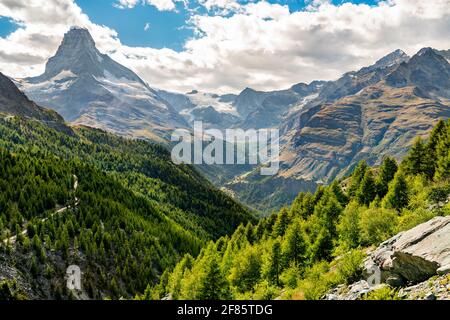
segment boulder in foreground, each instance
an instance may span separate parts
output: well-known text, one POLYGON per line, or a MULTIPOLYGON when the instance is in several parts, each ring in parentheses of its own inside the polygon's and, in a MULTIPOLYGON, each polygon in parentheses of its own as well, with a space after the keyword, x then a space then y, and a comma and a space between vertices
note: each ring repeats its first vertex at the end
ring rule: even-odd
POLYGON ((437 274, 444 274, 450 272, 450 217, 437 217, 410 230, 399 234, 381 244, 369 257, 365 262, 364 267, 366 275, 372 275, 374 269, 378 268, 381 272, 381 282, 387 283, 394 286, 400 286, 410 284, 415 284, 424 281, 437 274))

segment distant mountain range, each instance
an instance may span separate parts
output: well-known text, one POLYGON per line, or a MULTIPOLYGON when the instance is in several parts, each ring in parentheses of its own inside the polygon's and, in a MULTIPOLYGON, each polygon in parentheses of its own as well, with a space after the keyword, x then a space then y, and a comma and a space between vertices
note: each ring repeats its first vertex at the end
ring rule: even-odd
POLYGON ((425 47, 411 58, 401 50, 394 51, 370 66, 347 73, 335 81, 315 81, 309 84, 297 84, 286 90, 266 92, 246 88, 239 94, 221 95, 194 90, 186 94, 174 93, 151 88, 133 72, 100 53, 88 31, 73 27, 65 36, 55 56, 48 61, 44 74, 39 77, 15 80, 19 87, 33 100, 60 113, 67 121, 103 129, 126 136, 162 141, 176 128, 190 128, 195 120, 202 120, 206 127, 223 129, 230 128, 256 129, 267 128, 279 128, 281 132, 281 169, 278 175, 270 178, 260 176, 258 168, 246 167, 244 171, 228 166, 201 169, 214 181, 248 204, 265 211, 277 208, 292 201, 299 191, 312 191, 320 184, 324 184, 350 173, 358 161, 365 159, 371 165, 377 165, 386 154, 402 158, 410 145, 413 137, 426 135, 439 118, 450 118, 450 50, 440 51, 425 47))
POLYGON ((44 74, 37 77, 17 80, 18 86, 33 100, 60 113, 67 121, 104 129, 126 136, 155 140, 159 141, 161 136, 167 136, 172 128, 185 128, 189 125, 176 111, 139 77, 135 73, 114 61, 110 57, 99 52, 92 37, 86 29, 78 28, 72 28, 65 36, 56 54, 47 63, 44 74))

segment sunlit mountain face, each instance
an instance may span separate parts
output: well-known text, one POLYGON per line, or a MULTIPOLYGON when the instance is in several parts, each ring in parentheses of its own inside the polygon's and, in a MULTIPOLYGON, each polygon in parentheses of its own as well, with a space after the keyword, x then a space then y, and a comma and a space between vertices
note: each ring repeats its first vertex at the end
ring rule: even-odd
POLYGON ((108 55, 99 52, 88 30, 74 26, 65 36, 55 55, 48 60, 44 73, 38 77, 22 79, 18 81, 19 86, 25 91, 30 98, 57 111, 68 121, 100 128, 126 135, 156 140, 160 137, 168 134, 169 130, 188 127, 186 121, 165 101, 135 73, 111 59, 108 55))

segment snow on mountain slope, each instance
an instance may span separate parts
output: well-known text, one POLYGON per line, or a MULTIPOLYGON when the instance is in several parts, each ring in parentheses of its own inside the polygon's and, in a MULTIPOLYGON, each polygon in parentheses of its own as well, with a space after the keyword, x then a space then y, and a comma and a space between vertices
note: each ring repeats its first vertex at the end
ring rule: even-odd
POLYGON ((161 137, 167 137, 173 129, 188 128, 188 124, 183 117, 140 78, 134 72, 119 64, 106 55, 99 52, 88 30, 80 28, 72 28, 65 36, 55 56, 48 60, 44 74, 37 77, 17 80, 18 86, 33 100, 58 112, 68 121, 103 129, 127 136, 157 140, 161 137))
POLYGON ((192 126, 195 121, 202 121, 205 127, 224 129, 235 125, 241 121, 242 119, 234 104, 236 97, 235 95, 219 95, 211 93, 199 92, 195 90, 187 94, 174 93, 160 90, 158 94, 177 110, 192 126))

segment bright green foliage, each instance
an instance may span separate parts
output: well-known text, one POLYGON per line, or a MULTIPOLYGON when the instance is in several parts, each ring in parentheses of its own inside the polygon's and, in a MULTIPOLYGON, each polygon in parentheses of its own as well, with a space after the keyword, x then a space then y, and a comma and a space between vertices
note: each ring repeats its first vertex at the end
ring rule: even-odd
POLYGON ((361 212, 364 211, 355 200, 346 207, 342 214, 338 225, 339 243, 340 248, 345 252, 346 250, 351 249, 358 248, 361 243, 361 212))
POLYGON ((270 284, 280 285, 280 275, 282 271, 283 261, 282 259, 281 246, 279 239, 275 239, 273 243, 271 244, 271 248, 267 256, 264 260, 266 265, 263 268, 263 273, 268 280, 270 284))
POLYGON ((399 171, 395 176, 393 181, 390 184, 388 193, 384 200, 384 208, 390 208, 400 210, 408 205, 409 200, 408 187, 405 177, 403 173, 399 171))
POLYGON ((360 188, 361 181, 362 181, 368 168, 366 161, 362 160, 357 166, 352 176, 351 181, 351 182, 348 193, 352 197, 356 196, 357 193, 360 188))
POLYGON ((5 281, 0 281, 0 301, 13 301, 28 300, 28 298, 25 293, 20 290, 22 289, 19 289, 16 281, 11 281, 3 280, 5 281))
POLYGON ((330 191, 333 193, 340 204, 342 206, 343 206, 347 205, 349 200, 348 196, 344 193, 340 184, 338 181, 334 181, 330 186, 330 191))
POLYGON ((274 226, 274 237, 278 237, 284 235, 288 227, 290 222, 289 213, 287 209, 283 208, 278 214, 278 216, 274 226))
POLYGON ((398 215, 395 210, 380 208, 370 208, 361 213, 360 227, 361 231, 360 235, 362 244, 367 245, 375 244, 377 245, 383 241, 394 235, 396 230, 398 215))
POLYGON ((447 127, 446 133, 442 135, 441 139, 436 142, 436 154, 437 162, 435 172, 435 180, 441 180, 446 179, 450 177, 450 133, 448 127, 448 122, 447 127))
POLYGON ((221 269, 217 260, 215 254, 205 265, 205 272, 204 276, 199 279, 199 293, 196 298, 199 300, 225 300, 230 299, 231 296, 228 282, 223 273, 221 269))
POLYGON ((281 281, 282 284, 286 287, 294 289, 298 284, 298 282, 301 278, 304 272, 304 270, 302 269, 297 265, 293 263, 289 267, 284 270, 280 277, 281 281))
POLYGON ((314 195, 310 193, 300 193, 296 199, 295 200, 291 208, 291 215, 301 217, 302 219, 306 219, 313 214, 315 205, 316 203, 316 199, 314 195))
POLYGON ((258 283, 261 278, 261 264, 262 266, 261 254, 256 247, 249 246, 243 249, 241 254, 236 258, 233 264, 230 275, 230 280, 232 285, 237 288, 242 293, 253 290, 254 286, 258 283))
POLYGON ((415 141, 408 156, 405 160, 403 165, 407 173, 414 175, 422 173, 432 177, 431 161, 429 149, 424 141, 419 137, 415 141))
POLYGON ((363 179, 361 180, 359 188, 356 193, 356 197, 360 204, 366 205, 368 206, 374 200, 377 195, 377 189, 374 178, 373 173, 371 169, 367 169, 365 173, 363 179))
MULTIPOLYGON (((430 137, 428 141, 427 149, 430 161, 429 168, 429 173, 428 178, 431 179, 436 175, 437 168, 448 150, 449 145, 448 140, 448 122, 440 120, 436 125, 431 132, 430 137)), ((440 168, 440 172, 437 176, 437 179, 439 179, 440 174, 445 173, 440 168)))
MULTIPOLYGON (((95 129, 77 128, 70 134, 54 131, 37 122, 17 118, 9 121, 0 120, 0 256, 4 265, 17 267, 21 273, 29 274, 31 283, 47 298, 71 298, 65 287, 64 274, 68 265, 78 264, 83 272, 83 289, 92 298, 126 298, 147 292, 147 296, 162 298, 167 294, 168 278, 164 286, 147 290, 148 284, 155 283, 163 271, 172 269, 186 253, 196 257, 205 243, 232 232, 241 224, 255 221, 247 210, 211 185, 190 166, 175 166, 171 161, 169 152, 163 147, 142 141, 130 141, 95 129), (3 240, 19 233, 27 229, 26 235, 19 235, 16 242, 4 247, 3 240), (74 190, 74 174, 78 181, 78 190, 74 190), (54 214, 60 207, 68 207, 62 213, 54 214)), ((171 290, 180 291, 182 274, 179 281, 171 281, 171 290)), ((186 269, 190 270, 189 259, 185 259, 186 269)))
POLYGON ((282 253, 285 267, 292 264, 299 266, 304 266, 307 258, 307 246, 301 225, 299 220, 295 220, 288 229, 285 236, 282 246, 282 253))
MULTIPOLYGON (((92 298, 136 297, 140 299, 161 299, 167 297, 175 299, 273 299, 277 298, 320 299, 333 286, 359 280, 364 254, 362 248, 379 244, 398 232, 449 212, 448 206, 436 206, 430 211, 430 204, 445 203, 450 191, 446 178, 450 176, 450 129, 447 123, 440 122, 433 131, 428 141, 417 140, 406 160, 398 168, 395 160, 386 157, 380 168, 369 168, 365 162, 359 163, 350 179, 319 188, 315 194, 303 193, 298 195, 292 206, 256 222, 245 209, 230 198, 216 190, 189 166, 173 166, 165 148, 140 141, 129 141, 92 129, 78 128, 69 136, 23 120, 4 122, 0 120, 0 209, 0 234, 3 239, 26 229, 28 234, 18 237, 14 249, 10 246, 0 248, 7 264, 14 265, 34 279, 35 285, 47 290, 50 298, 70 298, 63 285, 52 284, 48 279, 63 279, 64 273, 60 261, 81 265, 84 275, 83 288, 92 298), (80 203, 63 214, 52 216, 56 208, 74 204, 75 195, 80 203), (78 177, 79 187, 75 194, 73 174, 78 177)), ((371 297, 396 297, 391 292, 378 292, 371 297)), ((5 296, 14 296, 15 287, 8 284, 5 296)))
MULTIPOLYGON (((377 245, 399 232, 413 227, 438 215, 450 214, 448 206, 430 211, 429 206, 438 202, 444 203, 450 193, 450 187, 445 180, 433 181, 432 178, 450 176, 450 160, 446 165, 450 152, 450 127, 441 121, 433 131, 429 141, 418 140, 405 161, 399 167, 393 158, 386 157, 379 168, 369 168, 364 161, 360 162, 349 179, 341 182, 336 181, 327 187, 319 187, 315 194, 303 193, 299 194, 290 209, 283 208, 279 213, 260 220, 252 229, 241 225, 231 237, 222 238, 215 248, 221 269, 231 284, 230 295, 236 299, 271 299, 276 298, 299 299, 320 299, 333 287, 339 284, 356 282, 361 279, 361 265, 366 256, 361 248, 377 245), (343 188, 347 183, 348 189, 343 188)), ((204 249, 200 257, 194 260, 192 272, 186 272, 182 282, 191 283, 195 276, 204 272, 203 260, 209 249, 204 249)), ((370 299, 387 299, 396 298, 395 292, 384 290, 368 295, 370 299)), ((189 294, 182 298, 196 298, 197 294, 189 294)))
POLYGON ((392 300, 402 300, 398 295, 398 291, 395 289, 388 286, 385 286, 381 288, 371 292, 366 295, 363 299, 364 300, 370 300, 374 301, 379 300, 387 301, 392 300))

